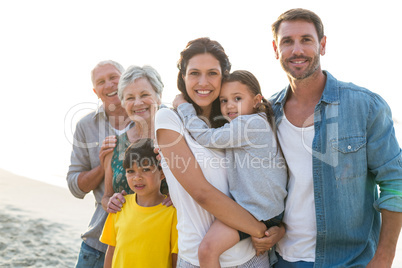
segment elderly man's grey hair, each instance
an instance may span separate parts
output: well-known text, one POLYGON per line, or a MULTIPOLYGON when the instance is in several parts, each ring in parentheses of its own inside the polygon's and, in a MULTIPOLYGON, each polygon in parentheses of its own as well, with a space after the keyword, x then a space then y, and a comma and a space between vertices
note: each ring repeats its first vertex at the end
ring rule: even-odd
POLYGON ((132 66, 128 67, 126 71, 121 75, 120 80, 118 86, 118 96, 122 104, 124 104, 124 98, 123 93, 126 87, 133 83, 136 79, 143 78, 147 79, 150 83, 159 98, 161 98, 162 91, 164 86, 162 82, 161 78, 158 72, 152 67, 148 65, 144 65, 143 67, 136 66, 132 66))
POLYGON ((120 73, 120 74, 124 73, 125 70, 123 66, 119 63, 112 60, 105 60, 100 62, 92 69, 91 74, 91 80, 94 86, 94 73, 95 69, 101 66, 107 65, 109 64, 114 66, 120 73))

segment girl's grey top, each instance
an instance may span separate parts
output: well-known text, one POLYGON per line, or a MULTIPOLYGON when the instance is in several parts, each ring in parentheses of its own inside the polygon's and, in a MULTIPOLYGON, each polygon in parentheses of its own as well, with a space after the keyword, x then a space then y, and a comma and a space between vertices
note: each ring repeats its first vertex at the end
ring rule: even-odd
POLYGON ((268 220, 278 215, 284 211, 284 200, 287 194, 286 188, 288 175, 286 164, 276 140, 273 131, 268 122, 264 113, 239 116, 222 127, 216 129, 210 128, 203 120, 198 117, 194 108, 191 103, 185 103, 178 106, 178 112, 186 128, 195 140, 204 147, 225 149, 226 157, 223 161, 209 161, 209 165, 219 165, 220 168, 227 168, 228 179, 230 192, 235 201, 247 210, 258 220, 268 220))

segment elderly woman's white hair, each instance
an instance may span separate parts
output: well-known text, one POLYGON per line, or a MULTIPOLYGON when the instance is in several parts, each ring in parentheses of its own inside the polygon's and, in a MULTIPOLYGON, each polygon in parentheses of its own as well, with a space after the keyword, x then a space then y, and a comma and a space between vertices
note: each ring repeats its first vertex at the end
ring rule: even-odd
POLYGON ((126 87, 133 83, 136 79, 143 78, 147 79, 150 83, 159 98, 161 98, 162 91, 164 86, 162 82, 161 78, 158 72, 153 67, 148 65, 144 65, 143 67, 137 66, 131 65, 133 66, 128 67, 126 71, 121 75, 118 86, 118 96, 122 104, 124 104, 124 98, 123 94, 126 87))
POLYGON ((120 74, 124 73, 125 70, 123 66, 119 63, 112 60, 105 60, 100 62, 92 69, 91 74, 91 80, 94 85, 94 73, 95 69, 101 66, 107 65, 109 64, 114 66, 120 73, 120 74))

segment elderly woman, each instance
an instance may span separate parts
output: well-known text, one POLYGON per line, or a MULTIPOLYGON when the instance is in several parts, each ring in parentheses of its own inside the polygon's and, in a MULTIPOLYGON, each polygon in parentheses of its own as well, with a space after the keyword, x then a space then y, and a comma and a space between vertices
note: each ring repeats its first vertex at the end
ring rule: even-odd
MULTIPOLYGON (((150 138, 154 139, 154 120, 155 114, 161 102, 161 94, 163 89, 163 85, 160 75, 153 67, 149 66, 137 67, 139 66, 130 66, 121 76, 118 87, 118 96, 130 119, 134 122, 134 126, 118 137, 112 136, 106 138, 104 143, 115 144, 114 152, 105 157, 105 191, 102 200, 102 206, 108 212, 117 212, 125 201, 123 195, 128 194, 132 192, 128 185, 124 170, 122 166, 122 162, 126 148, 132 143, 143 138, 150 138)), ((163 183, 161 188, 163 187, 162 192, 166 192, 166 183, 163 183)))

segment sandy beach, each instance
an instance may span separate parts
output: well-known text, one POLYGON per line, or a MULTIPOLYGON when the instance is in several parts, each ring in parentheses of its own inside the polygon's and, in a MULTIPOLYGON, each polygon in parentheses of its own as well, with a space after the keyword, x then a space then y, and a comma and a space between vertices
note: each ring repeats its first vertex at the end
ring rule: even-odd
POLYGON ((74 267, 81 242, 80 234, 84 231, 94 210, 94 198, 91 193, 82 200, 74 198, 69 192, 67 188, 63 188, 28 179, 5 171, 0 170, 0 267, 74 267))
MULTIPOLYGON (((47 184, 12 174, 0 169, 0 267, 74 267, 81 241, 80 235, 86 228, 94 209, 94 198, 91 194, 86 196, 84 200, 74 198, 67 189, 47 184)), ((402 268, 402 242, 400 238, 393 268, 402 268)))

